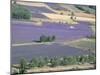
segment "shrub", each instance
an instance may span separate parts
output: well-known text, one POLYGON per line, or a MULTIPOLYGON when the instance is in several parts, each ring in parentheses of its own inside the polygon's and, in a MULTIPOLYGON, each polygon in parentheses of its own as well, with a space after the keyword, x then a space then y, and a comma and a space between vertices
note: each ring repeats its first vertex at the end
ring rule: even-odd
POLYGON ((65 13, 61 12, 60 15, 63 15, 65 13))

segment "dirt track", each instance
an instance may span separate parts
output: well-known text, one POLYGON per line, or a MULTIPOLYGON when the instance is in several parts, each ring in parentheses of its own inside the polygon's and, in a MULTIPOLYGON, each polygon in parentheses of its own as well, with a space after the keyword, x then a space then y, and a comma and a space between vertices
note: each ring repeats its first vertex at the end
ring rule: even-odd
POLYGON ((94 68, 94 65, 88 64, 84 64, 80 65, 74 65, 64 66, 60 66, 52 68, 48 67, 39 68, 27 70, 28 73, 37 72, 48 72, 61 71, 65 71, 75 69, 73 70, 81 69, 85 69, 94 68))

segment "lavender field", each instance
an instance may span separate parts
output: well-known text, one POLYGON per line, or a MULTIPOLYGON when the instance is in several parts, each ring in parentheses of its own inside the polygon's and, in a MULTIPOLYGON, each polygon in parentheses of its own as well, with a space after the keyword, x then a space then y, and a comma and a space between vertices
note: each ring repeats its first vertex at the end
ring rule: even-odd
POLYGON ((37 40, 39 39, 41 35, 55 35, 57 39, 55 40, 57 41, 70 40, 77 39, 92 35, 92 31, 90 27, 89 28, 89 23, 85 22, 79 22, 79 24, 74 25, 74 28, 73 29, 69 27, 71 26, 67 24, 52 23, 43 23, 43 25, 41 26, 37 26, 33 24, 27 24, 26 22, 26 24, 22 22, 18 22, 20 23, 12 23, 11 29, 12 31, 12 43, 16 43, 20 42, 18 43, 27 42, 32 42, 32 40, 37 40))
POLYGON ((27 59, 29 61, 34 57, 50 57, 48 58, 58 57, 71 56, 75 56, 88 55, 89 53, 89 51, 84 51, 81 49, 76 48, 67 46, 63 46, 59 44, 53 44, 51 45, 35 45, 21 46, 12 47, 12 57, 13 61, 12 59, 12 64, 18 64, 19 63, 21 58, 23 57, 27 59))

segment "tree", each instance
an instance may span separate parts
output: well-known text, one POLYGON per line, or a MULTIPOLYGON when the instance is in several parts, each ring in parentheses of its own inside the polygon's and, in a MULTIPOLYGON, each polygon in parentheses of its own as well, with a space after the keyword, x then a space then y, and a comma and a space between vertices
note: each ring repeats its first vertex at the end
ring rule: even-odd
POLYGON ((60 59, 60 65, 63 66, 67 64, 66 62, 66 58, 64 57, 60 59))
POLYGON ((88 56, 89 61, 87 61, 91 64, 95 64, 96 62, 95 54, 92 54, 88 56))
POLYGON ((50 58, 46 57, 44 59, 46 67, 47 66, 48 66, 50 62, 50 58))
POLYGON ((71 12, 71 19, 74 20, 74 16, 75 16, 74 12, 71 12))
POLYGON ((20 74, 24 74, 26 71, 27 67, 27 63, 25 59, 23 57, 20 62, 20 66, 19 71, 20 74))
POLYGON ((51 63, 50 67, 54 67, 59 66, 61 62, 60 62, 59 58, 55 57, 53 58, 51 58, 50 63, 51 63))
POLYGON ((17 1, 16 0, 12 0, 14 1, 13 4, 16 4, 17 1))
POLYGON ((46 42, 49 42, 51 38, 50 37, 49 35, 47 38, 46 36, 46 42))
POLYGON ((53 34, 52 39, 53 42, 56 38, 53 34))
POLYGON ((40 59, 38 58, 33 58, 30 62, 29 66, 30 64, 30 68, 38 67, 39 65, 40 59))
POLYGON ((38 63, 37 67, 42 67, 46 65, 46 62, 43 57, 39 57, 41 58, 38 58, 38 63))
POLYGON ((46 37, 47 36, 44 35, 40 36, 40 42, 46 42, 46 37))
POLYGON ((55 67, 56 65, 55 60, 52 58, 50 61, 51 64, 50 67, 55 67))

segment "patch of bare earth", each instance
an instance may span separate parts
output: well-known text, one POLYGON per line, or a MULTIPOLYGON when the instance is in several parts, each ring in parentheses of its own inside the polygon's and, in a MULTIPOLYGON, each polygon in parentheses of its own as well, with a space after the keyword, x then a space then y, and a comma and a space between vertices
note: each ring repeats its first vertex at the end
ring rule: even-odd
POLYGON ((82 13, 75 13, 76 16, 89 18, 95 18, 95 15, 91 14, 89 14, 82 12, 84 13, 80 12, 82 13))
POLYGON ((94 66, 96 65, 87 64, 83 64, 81 65, 74 65, 62 66, 58 66, 53 68, 49 67, 35 68, 27 70, 27 73, 38 72, 48 72, 61 71, 65 71, 72 70, 76 70, 81 69, 79 70, 88 69, 92 68, 90 69, 95 68, 94 66))

